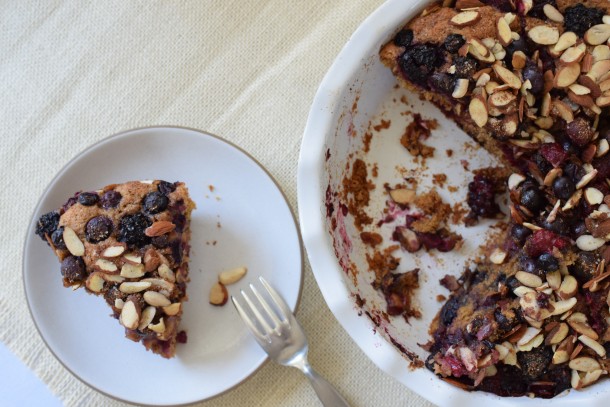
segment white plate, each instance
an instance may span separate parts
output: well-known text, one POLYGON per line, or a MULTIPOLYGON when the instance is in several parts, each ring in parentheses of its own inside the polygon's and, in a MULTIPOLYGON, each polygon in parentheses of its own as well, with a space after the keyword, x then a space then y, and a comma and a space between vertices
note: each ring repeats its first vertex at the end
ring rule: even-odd
MULTIPOLYGON (((417 172, 419 191, 432 187, 431 174, 444 173, 448 176, 448 184, 460 188, 454 193, 439 188, 439 194, 450 204, 464 201, 467 184, 473 175, 465 172, 459 160, 466 157, 472 169, 488 166, 493 163, 493 158, 483 150, 477 149, 472 140, 447 119, 431 104, 420 101, 417 95, 396 88, 396 78, 379 60, 379 50, 407 21, 417 14, 429 0, 388 0, 364 21, 348 41, 322 82, 312 105, 303 138, 298 169, 298 203, 302 235, 315 278, 329 307, 346 331, 370 359, 383 370, 412 390, 436 404, 446 406, 480 405, 493 406, 525 405, 562 406, 575 405, 604 406, 610 394, 610 380, 604 380, 582 391, 573 391, 550 400, 519 398, 503 398, 484 392, 467 392, 438 379, 426 368, 411 370, 403 354, 391 341, 425 360, 426 352, 418 345, 429 341, 428 326, 442 304, 435 299, 438 294, 450 294, 438 282, 446 273, 460 276, 468 258, 476 253, 476 248, 484 241, 490 222, 471 228, 456 227, 455 231, 463 235, 465 243, 462 249, 436 256, 421 252, 415 256, 402 252, 399 273, 420 266, 420 289, 416 291, 416 303, 424 314, 420 320, 412 319, 407 323, 400 317, 386 319, 378 317, 385 308, 385 299, 370 284, 373 278, 366 259, 367 248, 363 245, 351 215, 343 216, 338 204, 342 198, 333 194, 340 190, 349 162, 361 157, 370 164, 377 164, 378 176, 369 178, 375 185, 367 212, 376 222, 382 218, 386 199, 383 184, 393 185, 404 182, 404 175, 398 167, 417 169, 411 157, 399 143, 407 122, 413 118, 404 111, 420 112, 423 118, 435 118, 440 126, 425 143, 436 147, 435 157, 427 160, 428 170, 417 172), (391 120, 390 128, 373 133, 369 153, 363 154, 365 133, 370 130, 370 124, 380 124, 380 119, 391 120), (327 216, 327 200, 334 205, 333 216, 327 216), (448 159, 444 151, 449 148, 454 150, 453 159, 448 159), (356 306, 355 298, 364 300, 362 307, 356 306), (401 104, 401 97, 406 95, 409 105, 401 104), (366 315, 377 316, 375 325, 366 315), (473 147, 465 149, 464 142, 469 142, 473 147)), ((385 243, 390 241, 391 227, 380 227, 385 243)))
POLYGON ((264 276, 283 296, 294 311, 300 295, 302 282, 302 253, 298 229, 285 197, 268 173, 249 155, 235 146, 215 136, 191 129, 170 127, 153 127, 132 130, 110 137, 87 149, 67 164, 52 181, 38 203, 29 227, 24 249, 23 275, 26 295, 34 322, 48 347, 62 364, 85 383, 105 394, 132 403, 152 405, 185 404, 211 398, 239 384, 254 372, 266 359, 266 355, 253 339, 230 303, 216 308, 208 303, 209 289, 221 270, 244 265, 249 268, 245 279, 228 287, 230 294, 235 294, 258 276, 264 276), (75 191, 95 189, 111 183, 146 179, 159 179, 185 182, 197 207, 192 216, 192 230, 190 272, 191 281, 187 289, 189 300, 185 305, 181 327, 187 331, 188 343, 178 346, 176 358, 166 360, 145 350, 142 345, 124 338, 124 330, 115 318, 109 317, 110 309, 103 298, 89 295, 82 288, 74 292, 62 286, 58 260, 34 232, 34 223, 40 215, 61 206, 75 191))

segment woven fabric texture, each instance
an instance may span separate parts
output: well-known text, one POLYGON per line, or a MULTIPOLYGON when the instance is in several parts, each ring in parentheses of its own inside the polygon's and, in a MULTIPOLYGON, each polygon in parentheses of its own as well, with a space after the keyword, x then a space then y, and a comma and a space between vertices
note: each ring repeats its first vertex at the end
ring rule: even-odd
MULTIPOLYGON (((266 167, 281 186, 296 214, 296 176, 299 148, 310 105, 323 76, 346 41, 362 21, 382 3, 378 0, 294 1, 267 0, 177 1, 5 1, 0 8, 0 93, 4 102, 0 104, 0 160, 4 175, 1 212, 0 256, 3 260, 0 270, 0 339, 32 369, 67 406, 116 406, 124 404, 96 392, 71 375, 47 350, 28 313, 21 276, 22 248, 29 219, 38 199, 52 178, 71 158, 90 145, 114 133, 141 126, 172 125, 202 129, 218 135, 244 148, 266 167)), ((302 299, 298 315, 310 337, 310 362, 342 392, 353 406, 429 406, 430 404, 379 370, 359 349, 330 313, 306 262, 302 299)), ((200 405, 211 406, 317 406, 316 395, 300 372, 268 363, 240 387, 200 405)))

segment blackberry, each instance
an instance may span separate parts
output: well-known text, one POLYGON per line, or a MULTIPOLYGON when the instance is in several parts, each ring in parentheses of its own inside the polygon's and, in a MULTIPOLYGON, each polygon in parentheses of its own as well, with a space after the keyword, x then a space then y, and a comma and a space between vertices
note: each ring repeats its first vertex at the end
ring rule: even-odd
POLYGON ((86 277, 85 268, 84 262, 81 257, 69 256, 62 261, 60 270, 63 277, 71 284, 83 281, 86 277))
POLYGON ((172 183, 165 181, 160 181, 157 187, 159 192, 160 192, 165 195, 169 195, 170 193, 175 191, 177 187, 176 183, 172 183))
POLYGON ((51 235, 51 240, 55 248, 63 250, 67 249, 67 247, 63 239, 63 235, 64 227, 58 227, 51 235))
POLYGON ((122 196, 119 192, 112 190, 110 190, 105 192, 101 198, 101 204, 102 208, 106 209, 110 209, 114 208, 118 206, 122 198, 122 196))
POLYGON ((400 46, 408 47, 411 45, 413 38, 413 31, 408 29, 403 29, 397 33, 393 40, 395 45, 400 46))
POLYGON ((564 27, 566 31, 571 31, 582 37, 587 30, 591 27, 598 24, 602 24, 602 19, 605 13, 601 10, 596 8, 589 8, 580 3, 576 5, 565 9, 564 14, 564 27))
POLYGON ((60 216, 57 211, 53 211, 42 215, 39 219, 36 225, 35 233, 44 241, 46 241, 46 235, 50 235, 57 229, 59 221, 60 216))
POLYGON ((413 46, 405 51, 399 61, 399 64, 404 74, 413 82, 418 83, 425 84, 429 73, 443 63, 444 59, 440 51, 437 47, 424 44, 413 46))
POLYGON ((99 197, 97 193, 93 192, 84 192, 80 194, 79 195, 77 201, 82 205, 86 206, 90 206, 94 205, 99 201, 99 197))
POLYGON ((453 93, 455 85, 455 79, 450 75, 443 73, 435 73, 430 77, 429 82, 430 86, 440 92, 450 95, 453 93))
POLYGON ((473 58, 467 56, 463 57, 458 56, 453 59, 453 63, 455 67, 455 76, 458 78, 464 78, 468 79, 472 77, 472 76, 478 69, 478 62, 473 58))
POLYGON ((462 35, 458 34, 449 34, 444 41, 443 45, 446 51, 453 54, 457 53, 460 48, 465 44, 465 40, 462 35))
POLYGON ((476 174, 472 182, 469 183, 468 188, 467 203, 475 217, 481 216, 487 218, 492 218, 501 211, 495 201, 495 194, 496 188, 494 180, 491 179, 480 174, 476 174))
POLYGON ((85 232, 86 237, 87 241, 92 243, 96 243, 107 239, 111 235, 114 228, 113 223, 111 219, 105 216, 101 215, 93 218, 88 221, 86 225, 85 232))
POLYGON ((156 214, 165 210, 169 203, 169 199, 164 195, 160 192, 155 191, 150 193, 146 195, 143 201, 144 210, 150 214, 156 214))
POLYGON ((145 215, 141 213, 136 213, 136 214, 124 216, 120 221, 119 226, 119 230, 118 241, 124 242, 130 246, 142 247, 150 242, 150 238, 144 234, 145 229, 152 225, 151 220, 145 215))

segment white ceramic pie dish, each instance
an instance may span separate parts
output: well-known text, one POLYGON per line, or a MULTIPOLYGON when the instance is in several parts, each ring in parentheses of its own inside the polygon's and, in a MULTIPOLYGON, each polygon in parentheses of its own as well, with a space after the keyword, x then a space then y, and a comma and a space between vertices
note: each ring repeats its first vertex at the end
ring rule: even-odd
MULTIPOLYGON (((610 381, 604 380, 583 391, 569 391, 552 399, 504 398, 481 392, 467 392, 442 381, 425 368, 410 370, 407 358, 391 341, 425 361, 426 353, 418 344, 428 341, 428 325, 443 304, 435 299, 438 294, 447 296, 448 292, 437 281, 447 273, 459 276, 489 232, 490 221, 471 228, 455 227, 456 232, 462 234, 466 243, 460 250, 438 256, 425 254, 410 255, 403 251, 398 272, 420 267, 420 288, 415 299, 423 314, 420 320, 411 319, 409 324, 399 317, 376 325, 366 315, 378 315, 385 307, 383 297, 371 287, 372 273, 367 270, 366 249, 359 238, 351 215, 337 215, 340 199, 332 195, 341 189, 341 181, 347 174, 345 165, 360 157, 369 164, 369 174, 373 165, 377 165, 379 175, 373 179, 375 186, 367 213, 378 221, 387 199, 383 194, 383 182, 391 184, 402 182, 405 172, 398 169, 399 164, 419 177, 419 188, 432 187, 431 173, 444 173, 457 191, 438 190, 444 200, 452 204, 465 200, 465 189, 471 176, 458 161, 465 158, 471 169, 493 165, 495 160, 431 105, 420 101, 417 96, 396 88, 396 81, 389 70, 380 63, 378 55, 380 49, 402 25, 417 14, 429 1, 389 0, 366 19, 351 37, 337 58, 321 84, 311 108, 302 143, 298 173, 298 193, 299 215, 303 239, 312 269, 328 306, 351 337, 371 360, 385 372, 435 404, 453 406, 484 403, 489 406, 528 405, 546 405, 569 406, 575 405, 602 406, 610 395, 610 381), (419 113, 425 118, 435 118, 440 126, 426 143, 436 147, 435 157, 427 161, 427 169, 422 171, 400 145, 399 140, 405 126, 410 120, 406 110, 419 113), (392 122, 389 129, 374 133, 368 154, 363 153, 364 133, 371 130, 371 125, 380 123, 381 118, 392 122), (362 307, 356 305, 356 296, 366 301, 362 307), (453 149, 452 159, 441 152, 453 149), (327 210, 331 205, 334 213, 328 217, 327 210), (408 104, 399 102, 402 96, 407 98, 408 104)), ((385 243, 391 230, 381 227, 385 243)))

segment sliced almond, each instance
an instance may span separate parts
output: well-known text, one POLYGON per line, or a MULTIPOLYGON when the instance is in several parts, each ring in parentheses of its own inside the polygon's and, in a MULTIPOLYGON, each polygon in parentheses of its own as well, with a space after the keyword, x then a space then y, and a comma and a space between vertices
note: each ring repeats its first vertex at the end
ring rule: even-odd
POLYGON ((509 45, 512 41, 512 31, 508 23, 505 18, 499 17, 496 23, 496 32, 499 42, 505 47, 509 45))
POLYGON ((463 11, 455 15, 450 19, 450 23, 455 26, 459 28, 468 26, 474 24, 480 20, 481 16, 480 12, 477 10, 470 10, 468 11, 463 11))
POLYGON ((163 235, 169 233, 174 230, 176 226, 174 223, 167 221, 155 221, 150 227, 146 228, 144 232, 146 236, 155 237, 163 235))
POLYGON ((468 79, 460 78, 456 81, 456 82, 452 96, 453 97, 457 99, 464 97, 468 91, 469 81, 468 79))
POLYGON ((507 254, 505 251, 499 248, 495 248, 490 255, 490 261, 494 264, 503 264, 506 258, 507 254))
POLYGON ((469 112, 471 117, 478 127, 483 127, 487 124, 488 118, 488 112, 487 107, 484 101, 479 97, 473 97, 470 102, 469 107, 469 112))
POLYGON ((523 69, 525 66, 527 59, 526 55, 521 51, 516 51, 513 53, 512 60, 512 65, 514 69, 523 69))
POLYGON ((171 316, 177 315, 180 312, 181 308, 181 303, 172 303, 171 305, 163 307, 163 310, 166 315, 171 316))
POLYGON ((522 298, 528 293, 533 293, 536 291, 531 288, 526 286, 519 286, 513 290, 513 293, 518 297, 522 298))
POLYGON ((516 96, 512 93, 508 91, 500 91, 492 94, 488 99, 489 104, 495 107, 503 108, 512 103, 516 100, 516 96))
POLYGON ((603 201, 604 195, 599 189, 592 187, 587 187, 584 192, 584 196, 586 200, 589 205, 598 205, 602 203, 603 201))
POLYGON ((603 60, 595 62, 592 66, 590 70, 588 70, 587 75, 591 78, 596 82, 602 82, 602 78, 610 71, 610 60, 603 60))
POLYGON ((127 278, 139 278, 145 275, 145 268, 143 264, 137 264, 125 263, 122 267, 120 272, 120 276, 127 278))
POLYGON ((566 300, 553 302, 552 304, 554 309, 551 315, 561 315, 565 313, 572 309, 577 302, 576 298, 571 298, 566 300))
POLYGON ((166 264, 161 264, 158 269, 159 276, 165 280, 172 282, 172 283, 176 281, 175 274, 166 264))
POLYGON ((117 257, 121 255, 125 250, 125 246, 121 245, 113 245, 115 246, 110 246, 105 249, 102 253, 102 257, 109 258, 117 257))
POLYGON ((605 45, 597 45, 593 50, 591 53, 593 57, 594 62, 610 59, 610 48, 609 46, 604 44, 605 45))
POLYGON ((120 323, 128 329, 136 329, 139 324, 140 313, 139 308, 134 301, 130 300, 124 303, 124 305, 120 315, 120 323))
POLYGON ((596 105, 600 107, 605 107, 610 106, 610 95, 606 96, 602 96, 598 97, 595 101, 596 105))
POLYGON ((219 282, 217 282, 211 287, 209 295, 209 300, 210 304, 214 305, 219 306, 226 304, 228 297, 228 292, 225 286, 219 282))
POLYGON ((135 253, 126 253, 123 257, 124 260, 130 263, 135 264, 140 264, 142 263, 142 259, 141 256, 140 256, 135 253))
POLYGON ((114 307, 120 310, 122 309, 124 305, 124 301, 122 299, 118 298, 116 298, 114 302, 114 307))
POLYGON ((573 330, 580 334, 585 335, 595 340, 599 340, 599 335, 592 329, 588 323, 585 315, 579 312, 576 312, 566 319, 567 322, 573 330))
POLYGON ((541 287, 543 283, 541 278, 534 274, 523 271, 519 271, 515 274, 515 278, 522 284, 528 287, 533 288, 541 287))
POLYGON ((100 272, 93 272, 88 276, 86 281, 85 282, 85 286, 91 291, 97 293, 99 293, 103 291, 105 281, 100 272))
POLYGON ((157 307, 165 307, 171 305, 171 301, 161 293, 154 291, 146 291, 143 296, 144 299, 149 305, 157 307))
POLYGON ((173 283, 159 278, 146 278, 141 280, 141 282, 150 283, 152 288, 166 290, 170 292, 172 292, 174 288, 175 287, 173 283))
POLYGON ((546 17, 550 20, 558 23, 562 23, 564 22, 564 18, 560 11, 552 5, 550 4, 545 4, 543 7, 543 11, 546 17))
POLYGON ((562 300, 566 300, 571 298, 575 296, 578 291, 578 283, 576 279, 570 275, 564 277, 562 282, 558 290, 557 294, 562 300))
POLYGON ((516 173, 514 173, 509 176, 507 183, 509 190, 514 190, 526 179, 523 175, 516 173))
POLYGON ((574 92, 577 95, 583 95, 590 94, 592 90, 585 86, 575 83, 573 83, 573 84, 569 86, 570 91, 574 92))
POLYGON ((545 345, 555 345, 561 343, 567 336, 569 332, 569 328, 567 324, 562 322, 558 324, 548 334, 545 339, 545 345))
POLYGON ((567 64, 579 62, 584 58, 586 50, 586 46, 583 44, 578 44, 580 45, 575 45, 568 48, 561 54, 560 60, 563 64, 567 64))
POLYGON ((115 283, 120 283, 124 281, 126 279, 117 274, 114 274, 102 273, 101 276, 105 281, 115 283))
POLYGON ((554 271, 550 272, 546 272, 546 279, 548 284, 551 289, 555 290, 559 289, 560 286, 562 281, 561 273, 558 271, 554 271))
POLYGON ((146 328, 147 328, 154 318, 156 314, 156 308, 153 306, 148 306, 142 311, 138 327, 138 330, 142 331, 146 328))
POLYGON ((598 143, 596 154, 596 157, 600 157, 604 155, 609 151, 610 151, 610 145, 606 139, 600 139, 598 143))
POLYGON ((83 256, 85 252, 85 248, 83 243, 78 237, 74 230, 68 227, 65 227, 63 233, 63 239, 66 246, 69 252, 74 256, 83 256))
POLYGON ((591 45, 599 45, 605 43, 610 37, 610 25, 606 24, 599 24, 593 26, 586 31, 583 37, 586 42, 591 45))
POLYGON ((96 260, 95 265, 96 267, 102 271, 108 272, 112 273, 118 270, 118 267, 112 262, 108 260, 100 258, 96 260))
POLYGON ((590 348, 597 353, 600 357, 604 357, 606 356, 606 352, 605 348, 601 344, 589 337, 585 335, 580 335, 578 338, 582 343, 590 348))
POLYGON ((594 169, 586 174, 577 182, 576 187, 577 189, 581 189, 594 179, 597 175, 598 171, 597 169, 594 169))
POLYGON ((149 324, 148 327, 151 330, 159 334, 163 334, 165 332, 166 328, 164 321, 164 318, 161 318, 157 324, 149 324))
POLYGON ((144 268, 145 272, 149 272, 153 271, 158 268, 161 263, 161 261, 157 251, 153 248, 149 248, 145 253, 143 258, 144 268))
POLYGON ((511 71, 503 66, 499 63, 493 64, 493 69, 497 76, 506 84, 510 87, 514 89, 521 89, 522 83, 518 76, 517 76, 511 71))
POLYGON ((246 272, 247 272, 247 268, 242 266, 243 267, 238 267, 231 269, 225 270, 220 273, 218 277, 220 282, 225 285, 229 285, 235 283, 245 276, 246 272))
POLYGON ((578 357, 574 359, 569 362, 569 367, 574 370, 585 372, 589 372, 595 370, 597 370, 601 368, 600 364, 594 359, 590 357, 582 356, 583 357, 578 357))
POLYGON ((559 69, 556 73, 554 81, 554 86, 558 88, 565 88, 576 82, 580 74, 580 66, 578 63, 574 62, 561 67, 559 69))
POLYGON ((568 123, 572 122, 574 120, 574 116, 572 111, 570 107, 565 103, 558 99, 552 102, 552 110, 553 116, 558 116, 568 123))
POLYGON ((138 282, 124 282, 120 284, 119 289, 121 292, 129 294, 143 291, 151 287, 151 282, 140 281, 138 282))
POLYGON ((559 30, 555 27, 544 25, 539 25, 529 30, 527 34, 530 39, 536 43, 542 45, 553 45, 557 43, 559 38, 559 30))
POLYGON ((596 238, 591 235, 580 235, 576 240, 576 244, 579 249, 585 251, 593 251, 601 247, 605 244, 605 240, 600 238, 596 238))
POLYGON ((414 190, 403 188, 398 188, 389 191, 390 196, 395 203, 402 204, 409 204, 414 202, 416 195, 416 191, 414 190))

